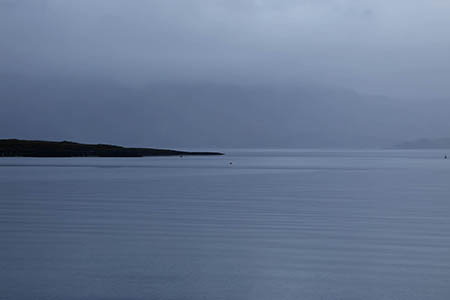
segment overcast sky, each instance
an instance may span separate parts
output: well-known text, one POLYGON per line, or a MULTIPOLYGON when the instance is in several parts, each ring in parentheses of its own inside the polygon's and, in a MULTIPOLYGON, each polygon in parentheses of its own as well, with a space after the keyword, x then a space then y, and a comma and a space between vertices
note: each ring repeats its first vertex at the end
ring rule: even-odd
POLYGON ((450 100, 450 0, 253 0, 244 1, 228 0, 0 0, 0 138, 44 139, 145 146, 172 147, 382 147, 421 137, 448 137, 450 100))
POLYGON ((204 80, 235 83, 267 84, 281 82, 295 84, 299 82, 353 89, 359 92, 405 98, 438 98, 450 96, 450 16, 450 0, 256 0, 250 1, 220 0, 0 0, 0 72, 21 74, 29 76, 88 76, 119 80, 125 83, 138 84, 162 80, 167 81, 204 80))

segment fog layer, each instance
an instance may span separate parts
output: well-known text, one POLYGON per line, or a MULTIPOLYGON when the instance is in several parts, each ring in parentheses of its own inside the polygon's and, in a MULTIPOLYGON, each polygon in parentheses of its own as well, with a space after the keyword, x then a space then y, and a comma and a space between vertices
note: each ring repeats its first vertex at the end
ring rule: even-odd
POLYGON ((133 144, 197 146, 332 146, 384 145, 422 136, 435 137, 448 135, 448 124, 443 115, 448 107, 450 67, 449 50, 450 2, 445 0, 408 0, 388 1, 360 0, 242 1, 120 0, 68 1, 46 0, 0 0, 1 129, 0 136, 5 137, 70 139, 133 144))

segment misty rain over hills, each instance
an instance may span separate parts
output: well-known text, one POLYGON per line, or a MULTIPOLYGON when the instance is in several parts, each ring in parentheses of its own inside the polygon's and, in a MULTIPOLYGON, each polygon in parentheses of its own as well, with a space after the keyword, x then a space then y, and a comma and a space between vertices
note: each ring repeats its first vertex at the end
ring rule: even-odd
POLYGON ((0 0, 0 35, 5 42, 0 46, 0 136, 4 138, 75 140, 80 142, 122 144, 129 146, 236 147, 387 147, 418 138, 444 138, 450 136, 447 118, 450 95, 448 80, 450 73, 448 20, 449 2, 440 0, 420 1, 331 0, 193 1, 143 1, 99 0, 93 1, 19 0, 0 0))
POLYGON ((4 137, 16 137, 28 139, 72 140, 95 143, 99 142, 129 145, 168 147, 307 147, 389 147, 404 141, 424 137, 445 137, 448 133, 448 114, 450 102, 437 100, 429 101, 426 107, 416 102, 402 101, 380 96, 369 96, 348 90, 309 85, 228 85, 208 82, 178 83, 155 83, 137 87, 131 87, 110 81, 48 78, 39 80, 13 76, 3 76, 0 85, 3 101, 0 113, 0 135, 4 137))

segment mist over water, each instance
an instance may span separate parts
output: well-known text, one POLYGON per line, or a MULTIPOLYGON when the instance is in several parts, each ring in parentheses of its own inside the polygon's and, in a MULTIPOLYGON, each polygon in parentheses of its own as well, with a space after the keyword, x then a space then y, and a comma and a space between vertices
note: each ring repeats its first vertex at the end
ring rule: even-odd
POLYGON ((450 255, 448 183, 450 164, 443 159, 443 151, 400 151, 248 150, 233 151, 222 157, 146 158, 101 159, 97 158, 44 159, 16 158, 0 158, 0 295, 6 299, 324 299, 449 299, 450 255))

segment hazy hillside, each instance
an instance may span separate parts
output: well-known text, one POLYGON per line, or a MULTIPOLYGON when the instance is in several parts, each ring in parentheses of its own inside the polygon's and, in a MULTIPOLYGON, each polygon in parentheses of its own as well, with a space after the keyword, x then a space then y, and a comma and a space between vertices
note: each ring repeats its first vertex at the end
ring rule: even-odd
POLYGON ((396 145, 395 148, 402 149, 450 149, 450 138, 442 138, 434 139, 422 138, 416 140, 404 142, 396 145))
POLYGON ((120 143, 118 144, 163 147, 354 147, 383 147, 423 136, 445 136, 448 131, 447 125, 449 106, 446 102, 423 105, 419 103, 406 105, 399 101, 386 98, 360 95, 351 91, 311 86, 270 86, 224 85, 213 83, 156 83, 138 86, 130 86, 104 81, 69 79, 38 79, 4 76, 0 82, 1 109, 0 114, 0 138, 49 139, 57 140, 70 139, 85 142, 120 143))

